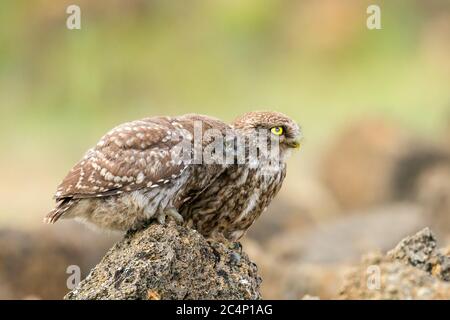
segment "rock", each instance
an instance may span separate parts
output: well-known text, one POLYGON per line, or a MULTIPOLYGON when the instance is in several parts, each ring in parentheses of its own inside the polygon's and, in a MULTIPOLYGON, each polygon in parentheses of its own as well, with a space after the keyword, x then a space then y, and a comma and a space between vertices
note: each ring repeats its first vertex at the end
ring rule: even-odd
POLYGON ((447 256, 436 250, 437 245, 436 240, 429 228, 425 228, 413 236, 404 239, 392 250, 387 254, 388 257, 402 262, 425 271, 445 281, 450 281, 450 256, 447 256))
POLYGON ((404 239, 392 250, 385 257, 379 253, 368 255, 363 259, 362 264, 353 269, 346 278, 339 297, 343 299, 450 299, 450 284, 449 280, 450 256, 443 253, 436 249, 436 241, 434 236, 427 227, 415 235, 404 239))
MULTIPOLYGON (((392 173, 391 183, 392 197, 398 199, 418 200, 417 199, 423 189, 422 185, 429 183, 432 188, 429 192, 425 192, 425 194, 435 193, 438 190, 432 186, 436 183, 435 179, 436 171, 444 174, 444 178, 448 172, 450 165, 450 154, 440 145, 436 145, 430 142, 426 144, 417 144, 409 148, 397 162, 392 173)), ((438 184, 443 185, 438 179, 438 184)))
POLYGON ((222 243, 206 239, 194 230, 171 223, 165 226, 157 224, 152 224, 145 229, 129 233, 108 252, 101 261, 77 287, 65 296, 65 299, 261 299, 259 289, 261 280, 257 273, 257 266, 249 260, 247 255, 241 251, 240 245, 227 242, 222 243))
POLYGON ((378 265, 379 269, 381 287, 367 287, 367 277, 366 270, 369 265, 352 273, 340 294, 341 299, 373 299, 377 300, 382 299, 450 299, 450 284, 440 281, 421 270, 410 266, 406 266, 399 262, 384 262, 378 265))
POLYGON ((272 240, 267 247, 267 251, 275 253, 276 259, 297 264, 303 263, 318 264, 337 264, 358 261, 362 255, 369 251, 378 250, 387 251, 397 244, 402 238, 424 226, 426 222, 421 207, 410 203, 393 203, 382 207, 365 210, 360 210, 360 213, 344 215, 339 219, 335 219, 301 232, 290 231, 272 240))
POLYGON ((414 196, 417 202, 424 207, 426 217, 429 221, 428 225, 432 227, 440 242, 450 244, 450 160, 446 163, 441 163, 431 167, 424 171, 419 177, 415 186, 415 192, 414 196))
POLYGON ((345 215, 338 219, 329 220, 319 225, 297 230, 286 229, 283 233, 275 234, 270 241, 256 241, 248 237, 243 240, 243 246, 251 258, 258 263, 259 271, 264 281, 261 287, 262 296, 268 299, 299 299, 306 295, 318 296, 322 299, 335 299, 341 289, 347 272, 352 264, 357 263, 362 255, 372 250, 386 251, 391 249, 403 238, 427 224, 420 206, 406 203, 394 203, 383 207, 367 210, 363 213, 345 215))
POLYGON ((38 299, 60 299, 69 291, 67 287, 68 267, 74 265, 79 266, 82 276, 86 274, 105 253, 111 245, 109 238, 88 232, 85 228, 74 223, 57 230, 46 227, 33 230, 0 229, 0 299, 23 299, 32 297, 38 299))
POLYGON ((338 133, 323 158, 321 175, 325 184, 335 196, 346 213, 356 209, 361 209, 382 204, 391 198, 390 184, 392 176, 398 162, 402 157, 405 151, 409 149, 411 137, 396 125, 383 119, 363 119, 346 127, 342 132, 338 133))
POLYGON ((250 257, 258 262, 258 268, 261 275, 264 280, 261 287, 261 292, 265 299, 304 299, 305 295, 313 296, 317 296, 323 299, 331 299, 335 298, 342 284, 347 269, 345 265, 337 264, 315 264, 309 263, 299 260, 290 261, 276 256, 273 251, 264 249, 256 242, 247 238, 243 242, 243 246, 250 257))
MULTIPOLYGON (((417 190, 422 184, 421 178, 427 175, 438 167, 450 168, 450 153, 443 143, 432 141, 415 136, 401 129, 396 125, 382 119, 366 119, 351 125, 341 132, 324 155, 321 173, 322 179, 347 214, 356 209, 362 209, 395 201, 417 201, 417 190)), ((427 192, 433 195, 435 192, 427 192)))

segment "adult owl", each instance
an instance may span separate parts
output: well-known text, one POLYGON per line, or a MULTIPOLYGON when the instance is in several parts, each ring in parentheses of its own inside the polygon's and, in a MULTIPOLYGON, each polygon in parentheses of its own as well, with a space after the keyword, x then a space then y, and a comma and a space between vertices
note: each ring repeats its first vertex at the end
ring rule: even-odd
POLYGON ((46 222, 53 223, 62 218, 74 218, 104 229, 125 231, 140 228, 155 219, 162 224, 168 216, 197 230, 206 237, 221 238, 237 241, 266 208, 280 189, 286 174, 286 159, 291 149, 298 148, 301 134, 298 124, 279 112, 249 112, 238 118, 230 125, 209 116, 191 114, 174 117, 153 117, 121 124, 102 137, 95 147, 88 150, 84 156, 71 170, 60 184, 55 195, 57 205, 45 218, 46 222))

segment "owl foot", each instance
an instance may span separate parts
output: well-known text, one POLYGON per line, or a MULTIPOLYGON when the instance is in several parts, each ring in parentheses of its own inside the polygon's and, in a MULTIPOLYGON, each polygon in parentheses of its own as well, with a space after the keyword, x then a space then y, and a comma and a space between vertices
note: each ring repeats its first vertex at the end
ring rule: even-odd
POLYGON ((167 216, 172 217, 175 221, 176 223, 181 224, 185 221, 184 220, 180 213, 179 215, 177 210, 173 208, 167 208, 169 209, 162 210, 159 212, 156 218, 159 224, 165 224, 166 218, 167 216))

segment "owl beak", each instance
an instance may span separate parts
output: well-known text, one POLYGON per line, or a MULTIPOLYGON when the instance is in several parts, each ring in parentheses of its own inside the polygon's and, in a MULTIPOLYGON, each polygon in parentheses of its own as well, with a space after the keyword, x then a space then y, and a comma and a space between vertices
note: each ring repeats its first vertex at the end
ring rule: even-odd
POLYGON ((298 140, 290 140, 292 141, 288 141, 287 144, 290 148, 299 149, 300 149, 301 145, 301 142, 298 140))

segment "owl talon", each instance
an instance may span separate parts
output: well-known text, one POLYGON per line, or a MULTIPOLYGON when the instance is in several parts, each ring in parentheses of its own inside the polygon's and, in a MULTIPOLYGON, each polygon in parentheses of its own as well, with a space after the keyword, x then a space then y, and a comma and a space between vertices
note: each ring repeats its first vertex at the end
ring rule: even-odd
POLYGON ((176 209, 172 208, 166 210, 166 215, 172 217, 178 224, 182 224, 184 221, 184 220, 182 216, 176 209))
POLYGON ((159 224, 163 225, 165 224, 165 220, 166 216, 165 214, 160 214, 157 216, 157 220, 159 224))
POLYGON ((171 209, 167 209, 161 212, 157 215, 156 219, 160 225, 161 223, 163 226, 166 222, 166 217, 170 217, 173 218, 174 221, 179 224, 182 224, 184 221, 183 217, 179 214, 177 210, 173 208, 169 208, 171 209))

